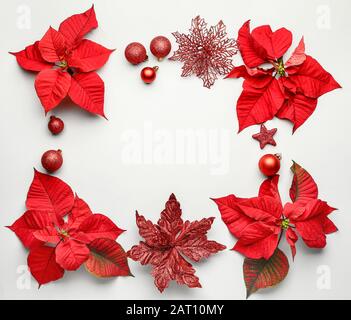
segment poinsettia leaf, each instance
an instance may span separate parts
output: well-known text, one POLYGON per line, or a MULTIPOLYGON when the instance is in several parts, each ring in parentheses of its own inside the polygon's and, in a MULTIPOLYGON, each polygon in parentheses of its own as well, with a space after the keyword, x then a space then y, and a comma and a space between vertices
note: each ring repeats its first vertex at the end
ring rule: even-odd
POLYGON ((289 95, 289 98, 285 100, 283 105, 276 115, 279 119, 286 119, 290 121, 294 124, 293 129, 294 133, 300 126, 304 124, 307 119, 312 115, 316 108, 318 102, 316 98, 311 98, 307 97, 299 93, 293 95, 289 95))
POLYGON ((108 60, 110 55, 114 50, 110 50, 99 44, 90 40, 83 39, 78 47, 73 51, 72 55, 69 59, 68 62, 71 67, 75 67, 79 69, 79 71, 84 72, 89 72, 94 71, 101 68, 108 60))
POLYGON ((268 260, 262 259, 251 259, 247 258, 244 260, 243 269, 245 283, 247 291, 247 298, 253 293, 260 289, 266 288, 274 286, 278 284, 285 279, 289 269, 289 265, 288 260, 285 254, 278 248, 277 248, 273 255, 268 260))
POLYGON ((47 246, 39 246, 31 249, 28 258, 28 265, 31 273, 38 283, 41 285, 57 280, 63 277, 64 273, 64 269, 59 266, 56 261, 55 248, 47 246))
POLYGON ((239 132, 248 127, 255 124, 261 124, 274 117, 283 104, 285 98, 281 88, 278 82, 275 78, 268 76, 269 81, 265 87, 258 89, 252 87, 245 79, 244 84, 244 89, 237 102, 237 115, 239 123, 239 132))
POLYGON ((293 67, 294 66, 298 66, 302 64, 306 59, 305 48, 304 38, 303 36, 298 45, 293 52, 291 56, 285 64, 285 68, 293 67))
POLYGON ((265 49, 266 55, 266 60, 275 60, 281 58, 289 48, 292 43, 292 33, 288 30, 284 28, 279 29, 274 32, 270 29, 272 28, 268 25, 264 25, 254 29, 251 34, 253 39, 257 43, 263 48, 265 49))
POLYGON ((86 110, 91 113, 103 116, 104 118, 104 83, 97 73, 93 72, 88 73, 82 73, 74 75, 72 78, 71 86, 68 92, 68 94, 72 101, 82 108, 86 110))
POLYGON ((73 271, 78 269, 89 257, 90 250, 88 248, 85 244, 80 242, 73 239, 68 238, 60 242, 56 247, 56 262, 64 269, 68 271, 73 271))
POLYGON ((68 216, 68 223, 71 229, 72 228, 78 228, 80 225, 85 219, 93 214, 90 208, 87 203, 76 195, 74 200, 74 204, 71 211, 68 216))
POLYGON ((95 13, 94 6, 83 13, 73 15, 62 22, 59 27, 59 32, 65 37, 67 45, 71 48, 76 47, 81 41, 84 36, 93 29, 97 28, 98 24, 95 13))
POLYGON ((24 69, 28 71, 33 71, 37 72, 45 69, 49 69, 52 68, 52 64, 49 63, 45 61, 42 57, 38 47, 39 41, 37 41, 33 44, 28 46, 23 50, 15 53, 11 52, 9 53, 15 56, 18 64, 24 69))
POLYGON ((66 96, 71 85, 71 76, 66 72, 64 72, 59 69, 47 69, 41 71, 37 76, 35 80, 35 87, 37 94, 46 113, 56 107, 66 96))
POLYGON ((43 37, 39 42, 38 47, 42 57, 48 62, 54 63, 62 60, 65 54, 66 47, 65 44, 65 39, 61 33, 50 27, 43 37))
POLYGON ((312 57, 307 55, 304 63, 300 65, 296 73, 290 75, 290 77, 300 89, 305 96, 312 98, 317 98, 321 96, 326 93, 341 87, 335 80, 330 73, 323 69, 323 67, 312 57))
POLYGON ((7 227, 16 234, 21 241, 25 247, 29 248, 37 246, 42 244, 43 242, 34 237, 33 233, 38 230, 40 230, 53 223, 50 218, 48 212, 44 211, 32 210, 28 210, 18 219, 11 226, 7 227))
POLYGON ((243 60, 248 68, 254 68, 264 63, 267 53, 264 48, 255 41, 250 33, 250 20, 247 20, 239 30, 238 35, 238 41, 239 49, 241 53, 243 60))
POLYGON ((85 234, 90 242, 96 239, 101 238, 105 238, 113 240, 116 240, 119 235, 125 231, 119 228, 107 217, 101 214, 93 214, 84 220, 79 226, 79 230, 85 234))
POLYGON ((72 208, 74 200, 74 196, 71 188, 64 182, 58 178, 50 175, 44 174, 34 169, 34 177, 28 192, 26 201, 26 205, 29 210, 47 211, 53 213, 58 221, 55 222, 60 222, 60 218, 66 215, 72 208))
POLYGON ((300 203, 307 202, 311 199, 318 199, 318 187, 311 175, 303 168, 294 161, 292 167, 291 165, 291 170, 293 174, 293 178, 292 183, 290 190, 290 197, 293 202, 299 201, 300 203))
POLYGON ((129 268, 128 263, 126 252, 124 250, 121 245, 110 239, 96 239, 88 245, 90 250, 89 259, 85 262, 85 266, 88 271, 95 276, 104 278, 108 277, 125 276, 130 276, 132 275, 129 268))

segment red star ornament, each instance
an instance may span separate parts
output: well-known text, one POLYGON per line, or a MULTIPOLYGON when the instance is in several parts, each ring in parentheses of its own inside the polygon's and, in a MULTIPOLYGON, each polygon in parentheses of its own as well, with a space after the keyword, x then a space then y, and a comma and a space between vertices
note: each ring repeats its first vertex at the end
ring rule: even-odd
POLYGON ((252 137, 260 142, 260 148, 262 149, 268 144, 272 144, 270 145, 276 146, 276 143, 273 137, 276 133, 277 132, 277 128, 274 128, 270 130, 268 130, 264 124, 261 124, 260 132, 256 134, 255 133, 252 137))

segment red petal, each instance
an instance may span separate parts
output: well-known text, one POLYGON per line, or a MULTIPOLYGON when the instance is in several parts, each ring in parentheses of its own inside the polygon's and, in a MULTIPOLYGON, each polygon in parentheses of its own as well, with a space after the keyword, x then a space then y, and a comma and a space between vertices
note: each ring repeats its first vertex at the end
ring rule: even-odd
POLYGON ((84 39, 77 48, 73 51, 72 56, 68 61, 68 63, 70 66, 78 68, 82 72, 89 72, 94 71, 100 68, 108 61, 110 54, 114 51, 106 48, 90 40, 84 39))
POLYGON ((157 247, 161 247, 165 246, 169 243, 170 239, 170 235, 165 232, 157 225, 154 225, 150 220, 146 220, 144 216, 140 215, 136 211, 136 223, 139 229, 139 232, 140 236, 144 238, 147 245, 157 247))
POLYGON ((159 291, 163 292, 165 288, 167 288, 170 281, 172 280, 176 280, 178 284, 182 285, 183 284, 187 285, 190 288, 194 288, 196 287, 201 288, 201 284, 199 282, 199 278, 195 274, 195 270, 190 263, 187 262, 176 250, 165 251, 163 262, 153 267, 152 274, 155 278, 154 282, 159 291))
POLYGON ((109 218, 101 214, 93 214, 82 222, 80 225, 79 230, 84 233, 89 241, 92 241, 99 238, 105 238, 109 239, 116 240, 119 235, 124 231, 116 226, 109 218))
POLYGON ((333 90, 341 87, 335 80, 330 73, 324 70, 322 66, 316 60, 309 56, 306 56, 306 60, 299 68, 297 72, 289 76, 291 80, 295 82, 296 86, 300 88, 304 95, 311 98, 317 98, 326 93, 333 90))
POLYGON ((222 219, 227 226, 230 232, 237 238, 241 237, 242 233, 247 226, 257 221, 262 221, 274 224, 281 214, 281 203, 275 200, 274 198, 267 196, 244 199, 235 198, 234 194, 223 198, 215 199, 214 200, 218 206, 222 219))
POLYGON ((298 45, 294 51, 291 56, 285 64, 285 68, 293 67, 294 66, 298 66, 302 64, 306 59, 304 37, 303 39, 303 36, 298 45))
POLYGON ((238 202, 243 200, 238 198, 232 194, 228 196, 216 199, 211 199, 216 203, 221 214, 222 219, 231 233, 238 238, 241 234, 244 228, 251 223, 252 223, 256 220, 246 215, 238 206, 238 202))
POLYGON ((16 57, 17 61, 18 64, 24 69, 30 71, 40 71, 46 69, 50 69, 52 66, 52 64, 46 62, 42 57, 38 48, 39 40, 32 45, 27 46, 25 49, 16 53, 10 53, 12 54, 16 57))
POLYGON ((297 94, 291 96, 287 99, 282 107, 278 112, 276 116, 281 119, 286 119, 290 121, 294 124, 293 131, 294 132, 310 117, 315 110, 317 105, 317 99, 313 98, 309 98, 301 94, 297 93, 297 94))
POLYGON ((66 40, 67 45, 72 48, 78 45, 81 41, 84 36, 93 29, 98 27, 98 23, 96 19, 95 10, 93 5, 90 9, 85 12, 80 14, 76 14, 66 19, 61 23, 59 28, 59 32, 63 34, 66 40))
POLYGON ((35 238, 41 241, 51 244, 57 244, 60 242, 60 238, 59 236, 56 228, 52 226, 46 226, 46 227, 40 230, 35 231, 33 234, 35 238))
POLYGON ((259 197, 255 197, 240 201, 237 205, 246 215, 258 221, 263 221, 269 223, 275 223, 277 219, 279 219, 281 215, 282 210, 282 206, 281 202, 272 197, 268 196, 261 196, 259 197))
POLYGON ((277 226, 270 226, 264 223, 260 222, 255 223, 251 224, 244 229, 238 241, 233 249, 243 254, 248 258, 257 259, 263 258, 267 260, 272 256, 278 244, 278 235, 281 229, 277 226))
POLYGON ((63 277, 65 271, 56 263, 55 248, 53 247, 44 246, 40 246, 32 249, 31 250, 28 257, 28 265, 31 273, 40 285, 45 284, 49 282, 57 280, 63 277))
POLYGON ((61 217, 65 216, 72 208, 74 199, 73 193, 70 187, 65 183, 61 180, 55 177, 41 173, 35 170, 34 177, 27 196, 26 205, 29 210, 37 210, 46 211, 54 213, 59 221, 61 217))
POLYGON ((250 33, 250 20, 246 22, 240 29, 238 35, 238 43, 241 54, 244 61, 247 66, 251 68, 257 67, 265 62, 266 52, 253 38, 250 33))
MULTIPOLYGON (((244 65, 242 65, 238 67, 234 67, 231 71, 226 77, 227 78, 243 78, 247 80, 249 80, 253 77, 257 77, 258 78, 262 77, 265 78, 268 74, 272 74, 273 73, 269 71, 271 70, 265 70, 258 68, 251 69, 244 65)), ((260 81, 256 81, 260 83, 262 82, 260 81)))
POLYGON ((296 248, 295 243, 297 242, 298 238, 294 230, 290 228, 289 227, 286 231, 286 239, 288 243, 290 246, 292 254, 293 260, 296 254, 296 248))
POLYGON ((323 225, 323 230, 325 234, 328 234, 333 233, 337 231, 338 231, 338 229, 335 225, 330 219, 326 217, 324 222, 323 225))
POLYGON ((158 224, 165 233, 168 234, 171 239, 175 239, 176 236, 182 228, 183 222, 181 218, 182 211, 180 207, 180 203, 177 200, 174 194, 171 194, 168 201, 166 203, 165 208, 161 213, 161 217, 158 222, 158 224))
POLYGON ((65 54, 65 39, 62 34, 61 34, 57 31, 51 27, 50 27, 43 37, 39 42, 38 48, 39 48, 42 57, 47 61, 53 63, 57 62, 62 60, 65 54))
POLYGON ((68 220, 69 228, 78 228, 79 226, 85 219, 93 214, 88 205, 85 201, 76 196, 75 198, 73 207, 71 212, 68 216, 68 220))
POLYGON ((274 32, 273 33, 269 25, 265 25, 255 28, 252 32, 252 37, 256 43, 258 43, 261 47, 265 49, 267 55, 266 56, 267 59, 274 60, 281 58, 291 45, 292 41, 292 33, 288 30, 284 28, 279 29, 274 32))
POLYGON ((18 219, 17 219, 13 225, 8 228, 13 231, 21 241, 25 247, 30 248, 42 244, 42 242, 36 239, 33 234, 35 231, 43 229, 43 228, 52 224, 52 222, 49 215, 46 211, 42 211, 28 210, 18 219))
POLYGON ((294 161, 291 170, 294 175, 292 183, 290 190, 290 197, 293 202, 305 203, 312 199, 317 199, 318 195, 318 189, 317 185, 310 174, 298 164, 294 161))
POLYGON ((336 209, 330 207, 327 203, 318 199, 313 199, 306 203, 297 202, 293 204, 286 204, 284 208, 284 215, 289 218, 291 223, 295 224, 296 229, 306 244, 308 246, 312 248, 324 248, 326 244, 325 227, 326 220, 327 216, 336 209))
POLYGON ((153 265, 157 265, 163 261, 163 259, 164 251, 159 250, 159 248, 150 246, 145 243, 141 241, 138 245, 133 246, 127 253, 128 256, 135 261, 139 261, 142 265, 150 264, 153 265))
POLYGON ((259 259, 250 259, 246 258, 243 266, 244 278, 247 291, 247 298, 253 293, 260 289, 274 286, 278 284, 283 281, 287 274, 289 270, 289 265, 288 260, 286 256, 281 250, 277 248, 275 252, 269 260, 259 259))
POLYGON ((131 273, 128 264, 127 256, 121 245, 112 240, 108 239, 97 239, 89 244, 90 253, 89 258, 85 263, 86 269, 95 276, 104 278, 109 277, 123 276, 127 276, 131 275, 131 273))
POLYGON ((259 197, 265 196, 269 196, 273 198, 279 203, 281 203, 281 200, 278 187, 279 177, 279 175, 274 175, 273 177, 269 178, 266 179, 261 185, 259 191, 259 197))
POLYGON ((68 94, 72 101, 82 108, 94 114, 104 116, 104 83, 102 79, 94 72, 82 74, 77 74, 72 77, 72 82, 68 94))
POLYGON ((239 123, 239 132, 252 125, 263 123, 273 118, 281 107, 284 101, 285 97, 277 80, 271 76, 267 76, 269 81, 267 85, 261 89, 252 88, 246 79, 244 82, 244 90, 239 98, 237 102, 237 115, 239 123))
POLYGON ((71 76, 67 72, 63 72, 59 69, 48 69, 40 72, 37 76, 35 80, 35 88, 38 96, 46 112, 48 112, 57 106, 66 96, 71 85, 71 76))
POLYGON ((220 244, 215 241, 208 240, 206 234, 211 228, 214 218, 205 218, 199 221, 192 221, 194 222, 185 221, 182 230, 178 236, 176 240, 176 246, 177 250, 190 259, 196 262, 208 257, 213 254, 225 249, 226 247, 220 244))
POLYGON ((90 252, 87 246, 80 242, 76 241, 72 239, 67 239, 64 241, 59 243, 56 248, 56 260, 59 265, 64 269, 69 271, 73 271, 78 269, 89 257, 90 252))

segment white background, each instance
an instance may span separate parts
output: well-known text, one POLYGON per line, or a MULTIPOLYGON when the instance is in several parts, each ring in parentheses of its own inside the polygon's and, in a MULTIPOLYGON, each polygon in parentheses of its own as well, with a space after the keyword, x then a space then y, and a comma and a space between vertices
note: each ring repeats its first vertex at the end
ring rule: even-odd
MULTIPOLYGON (((93 278, 82 268, 76 272, 66 273, 63 279, 38 289, 33 278, 29 288, 21 286, 21 266, 26 264, 27 252, 13 233, 3 227, 10 224, 25 211, 24 202, 33 174, 33 166, 41 170, 40 159, 42 153, 50 148, 63 149, 64 165, 57 175, 72 186, 77 193, 88 202, 94 211, 106 214, 127 231, 117 240, 127 249, 139 241, 134 215, 136 209, 155 222, 170 193, 174 192, 182 205, 184 218, 192 220, 212 216, 217 217, 208 236, 231 248, 235 241, 220 218, 217 207, 208 199, 233 193, 246 197, 255 196, 263 178, 256 167, 259 157, 268 152, 279 152, 283 154, 280 189, 283 200, 288 202, 288 190, 291 179, 289 168, 293 159, 308 169, 319 185, 320 197, 339 209, 332 217, 339 229, 338 233, 328 236, 328 246, 322 251, 312 251, 299 242, 295 262, 291 261, 288 246, 282 245, 291 262, 290 272, 284 282, 277 287, 253 295, 251 299, 339 299, 350 298, 351 243, 350 166, 350 59, 351 1, 345 0, 217 1, 135 1, 95 0, 95 8, 100 27, 87 37, 111 48, 116 48, 106 66, 99 71, 106 84, 105 109, 109 121, 92 116, 68 103, 53 112, 65 121, 66 128, 62 135, 53 137, 46 128, 47 121, 34 89, 34 75, 20 69, 10 51, 18 51, 42 37, 50 25, 57 27, 64 18, 90 8, 91 1, 2 0, 0 25, 1 35, 0 77, 1 95, 0 134, 0 226, 0 299, 82 299, 245 299, 245 288, 242 275, 243 256, 228 249, 195 266, 203 288, 194 290, 173 283, 162 295, 158 292, 149 273, 150 268, 131 261, 130 266, 136 278, 122 278, 103 280, 93 278), (161 34, 169 37, 176 48, 171 31, 187 32, 192 18, 199 14, 212 26, 222 18, 231 37, 236 37, 238 29, 248 19, 252 19, 252 27, 269 23, 274 30, 283 26, 294 33, 294 47, 304 34, 306 45, 306 51, 321 63, 343 87, 320 98, 317 109, 310 119, 292 136, 289 122, 273 120, 266 126, 278 128, 276 148, 267 147, 263 152, 250 136, 258 131, 258 126, 250 127, 238 135, 235 103, 241 91, 242 80, 218 80, 211 90, 204 88, 197 77, 181 78, 181 63, 166 61, 159 63, 150 57, 149 63, 134 68, 125 61, 123 52, 126 45, 133 41, 140 41, 147 46, 153 37, 161 34), (128 146, 122 138, 131 130, 142 138, 145 124, 152 124, 154 134, 169 134, 171 152, 180 152, 173 145, 177 129, 199 130, 208 134, 211 129, 223 135, 225 159, 230 167, 222 174, 214 174, 215 164, 167 164, 151 163, 132 164, 123 160, 123 151, 128 146), (157 80, 150 86, 143 85, 139 77, 139 71, 143 66, 156 64, 160 67, 157 80), (330 270, 330 288, 322 288, 318 285, 321 271, 330 270), (31 16, 29 29, 23 28, 20 17, 29 8, 31 16)), ((236 65, 242 62, 238 54, 233 60, 236 65)), ((141 142, 142 149, 151 141, 141 142)), ((157 147, 157 137, 150 146, 157 147)))

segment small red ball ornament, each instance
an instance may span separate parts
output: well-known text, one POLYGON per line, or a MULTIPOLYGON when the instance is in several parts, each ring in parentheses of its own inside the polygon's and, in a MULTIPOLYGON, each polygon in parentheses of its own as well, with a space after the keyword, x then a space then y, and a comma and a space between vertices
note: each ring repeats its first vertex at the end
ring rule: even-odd
POLYGON ((53 116, 51 116, 48 124, 48 128, 51 132, 52 134, 56 135, 62 132, 64 128, 64 123, 60 118, 53 116))
POLYGON ((150 46, 150 50, 155 57, 159 60, 161 60, 169 54, 171 50, 171 43, 168 38, 167 38, 163 36, 157 36, 151 41, 150 46))
POLYGON ((148 56, 147 56, 145 47, 140 43, 136 42, 132 42, 126 47, 125 52, 125 56, 126 58, 131 64, 136 65, 145 61, 148 59, 148 56))
POLYGON ((280 168, 280 164, 281 156, 278 154, 272 155, 274 154, 266 154, 260 158, 259 163, 258 165, 260 170, 265 176, 270 177, 274 175, 278 172, 280 168))
POLYGON ((60 150, 47 150, 42 156, 41 161, 42 165, 47 171, 51 173, 56 171, 62 166, 63 162, 62 151, 60 150))
POLYGON ((146 67, 141 70, 141 75, 140 73, 141 78, 144 82, 144 83, 148 84, 152 83, 155 79, 156 77, 156 73, 158 69, 158 67, 156 66, 154 67, 146 67))

